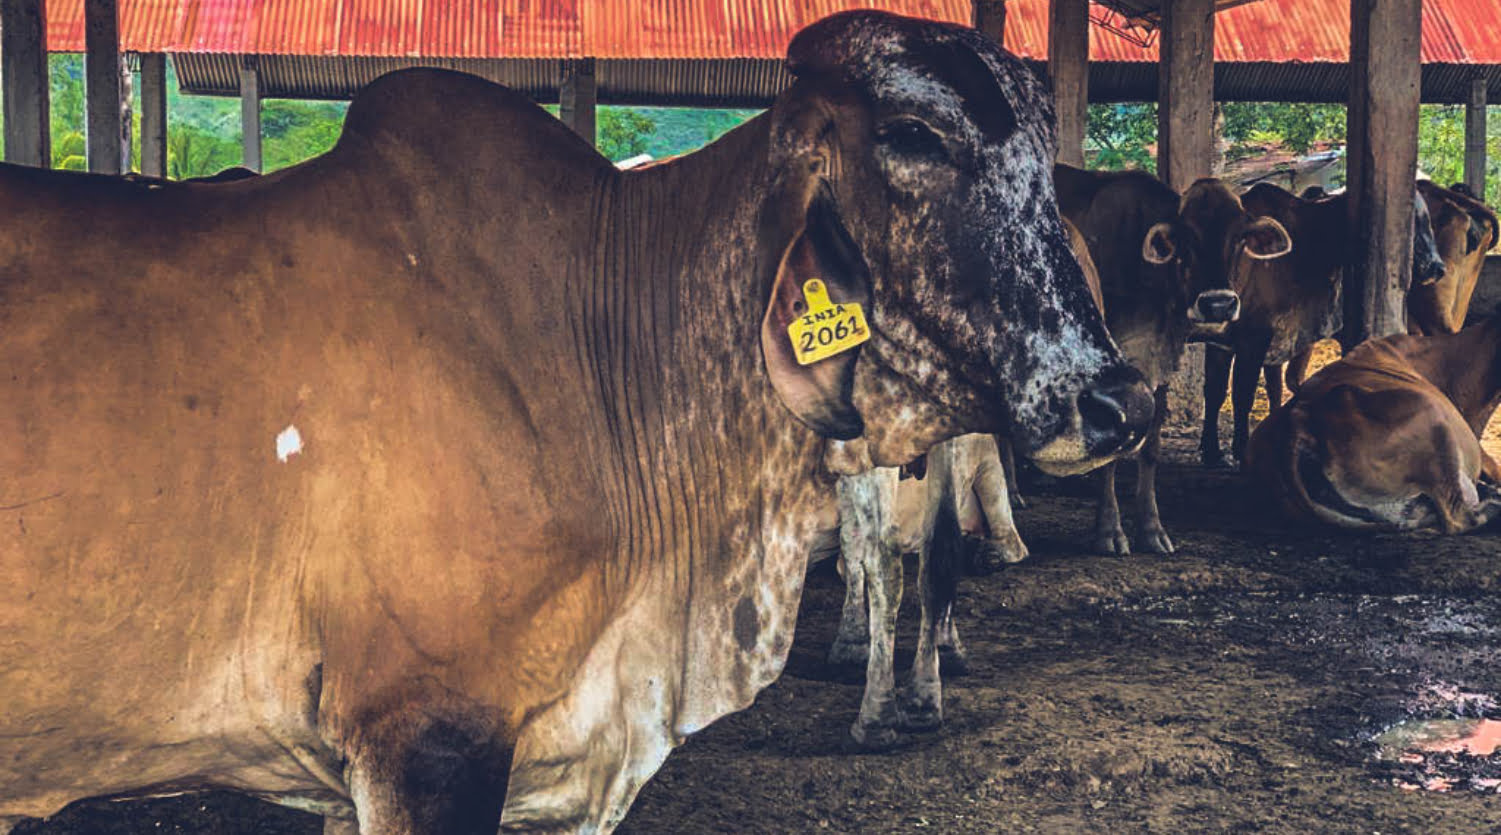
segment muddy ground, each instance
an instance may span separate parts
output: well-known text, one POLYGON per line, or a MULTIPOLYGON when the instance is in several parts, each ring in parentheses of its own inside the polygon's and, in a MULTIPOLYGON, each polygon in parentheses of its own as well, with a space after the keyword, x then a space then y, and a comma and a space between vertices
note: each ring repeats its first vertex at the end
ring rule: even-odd
MULTIPOLYGON (((1466 788, 1465 777, 1497 773, 1501 758, 1450 757, 1459 772, 1451 792, 1417 791, 1419 766, 1376 757, 1374 735, 1406 717, 1501 713, 1485 697, 1501 693, 1501 535, 1356 537, 1295 530, 1260 513, 1240 477, 1191 465, 1188 439, 1179 439, 1160 477, 1162 516, 1179 549, 1172 557, 1105 558, 1086 553, 1094 513, 1090 482, 1048 482, 1033 486, 1018 523, 1034 554, 1029 561, 962 585, 958 616, 974 672, 946 682, 947 723, 939 732, 906 736, 896 749, 879 755, 855 752, 846 740, 861 694, 860 672, 830 668, 822 661, 837 621, 843 587, 831 569, 811 575, 787 671, 750 709, 722 720, 675 752, 637 802, 622 830, 629 833, 952 832, 1501 832, 1501 794, 1466 788)), ((170 801, 76 805, 45 824, 25 825, 25 835, 101 833, 318 833, 317 820, 251 801, 211 795, 170 801)), ((908 664, 915 637, 915 596, 908 589, 898 664, 908 664)), ((1122 477, 1123 511, 1134 479, 1122 477)))

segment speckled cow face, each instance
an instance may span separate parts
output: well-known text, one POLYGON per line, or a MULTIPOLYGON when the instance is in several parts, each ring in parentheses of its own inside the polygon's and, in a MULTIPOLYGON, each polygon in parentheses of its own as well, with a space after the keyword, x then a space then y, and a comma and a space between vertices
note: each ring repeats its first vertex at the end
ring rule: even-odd
POLYGON ((828 437, 864 436, 877 464, 901 464, 942 438, 968 431, 1005 431, 1020 450, 1052 472, 1078 471, 1136 446, 1151 417, 1152 400, 1138 373, 1127 367, 1107 334, 1061 226, 1051 177, 1054 148, 1052 106, 1039 80, 1024 65, 973 29, 870 12, 850 12, 826 19, 801 32, 791 45, 789 65, 797 80, 773 108, 771 163, 778 179, 762 230, 766 243, 793 241, 775 279, 762 342, 774 383, 793 412, 828 437), (826 277, 834 299, 868 303, 873 337, 861 348, 806 370, 788 368, 775 343, 776 327, 796 314, 798 263, 826 277))

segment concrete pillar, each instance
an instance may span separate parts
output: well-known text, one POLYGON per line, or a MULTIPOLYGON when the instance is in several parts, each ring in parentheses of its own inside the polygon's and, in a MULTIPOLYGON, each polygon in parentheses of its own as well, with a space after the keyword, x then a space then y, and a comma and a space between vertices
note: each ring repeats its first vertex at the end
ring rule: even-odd
POLYGON ((1405 296, 1411 275, 1413 184, 1416 172, 1420 82, 1421 0, 1351 0, 1351 82, 1348 115, 1347 178, 1353 247, 1352 259, 1344 278, 1345 318, 1341 340, 1347 350, 1367 339, 1405 331, 1405 296))
POLYGON ((121 57, 119 45, 118 10, 117 0, 84 0, 85 50, 85 112, 86 156, 89 171, 113 175, 123 173, 121 158, 123 127, 121 123, 121 57))
POLYGON ((1051 80, 1057 118, 1058 142, 1057 161, 1076 167, 1084 167, 1084 141, 1088 115, 1089 33, 1088 0, 1051 0, 1048 53, 1048 71, 1051 80))
MULTIPOLYGON (((1180 194, 1199 178, 1212 175, 1214 154, 1213 52, 1214 20, 1213 0, 1164 0, 1161 10, 1157 175, 1180 194)), ((1203 413, 1204 345, 1197 343, 1189 346, 1179 373, 1170 380, 1168 427, 1182 430, 1200 427, 1203 413)))
POLYGON ((140 59, 141 81, 141 172, 147 176, 162 177, 167 176, 167 116, 166 55, 161 53, 142 54, 140 59))
POLYGON ((245 58, 240 70, 240 87, 242 130, 242 166, 260 173, 263 167, 260 106, 261 102, 260 81, 256 59, 252 56, 245 58))
POLYGON ((0 93, 3 97, 4 145, 5 162, 41 167, 51 166, 48 64, 45 46, 45 0, 0 0, 0 93))
POLYGON ((1464 181, 1478 197, 1484 198, 1486 185, 1487 91, 1487 79, 1479 78, 1472 81, 1466 112, 1464 181))
POLYGON ((566 63, 560 94, 560 119, 592 145, 596 145, 596 116, 597 90, 594 59, 586 58, 566 63))
POLYGON ((1006 0, 972 0, 972 25, 997 43, 1004 45, 1004 38, 1006 14, 1006 0))

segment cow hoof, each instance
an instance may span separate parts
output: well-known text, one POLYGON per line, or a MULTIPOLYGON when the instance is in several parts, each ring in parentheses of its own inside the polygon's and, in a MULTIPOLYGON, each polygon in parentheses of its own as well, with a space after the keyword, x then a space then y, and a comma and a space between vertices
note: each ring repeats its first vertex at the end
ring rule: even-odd
POLYGON ((940 646, 938 650, 940 666, 940 672, 943 677, 962 677, 970 674, 971 670, 967 657, 967 652, 961 648, 949 646, 940 646))
POLYGON ((857 720, 850 728, 850 735, 855 745, 861 750, 868 752, 876 752, 888 750, 895 745, 898 740, 898 734, 895 728, 886 725, 874 724, 867 725, 857 720))
POLYGON ((1009 493, 1010 501, 1013 508, 1018 509, 1024 509, 1028 507, 1026 499, 1018 492, 1013 491, 1009 493))
POLYGON ((996 540, 979 540, 974 542, 969 557, 968 573, 972 576, 987 576, 1001 570, 1005 565, 1022 561, 1029 555, 1025 545, 1018 539, 1011 542, 996 540))
POLYGON ((900 727, 904 730, 911 732, 929 732, 937 730, 942 724, 943 719, 941 706, 929 700, 914 699, 903 705, 900 711, 900 727))
POLYGON ((869 645, 867 641, 846 641, 836 637, 827 654, 827 663, 833 666, 857 666, 864 667, 868 662, 869 645))
POLYGON ((1157 526, 1144 527, 1139 528, 1136 540, 1136 547, 1138 551, 1157 554, 1170 554, 1174 552, 1174 546, 1171 540, 1162 527, 1157 526))
POLYGON ((1114 531, 1098 532, 1095 544, 1095 549, 1097 553, 1108 555, 1123 556, 1128 556, 1131 552, 1129 541, 1124 532, 1117 527, 1114 531))

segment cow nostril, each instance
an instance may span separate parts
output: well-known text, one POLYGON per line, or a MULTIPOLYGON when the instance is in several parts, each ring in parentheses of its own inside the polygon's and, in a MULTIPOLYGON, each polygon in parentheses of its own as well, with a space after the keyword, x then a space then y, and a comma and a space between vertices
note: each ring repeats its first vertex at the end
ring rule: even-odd
POLYGON ((1240 305, 1238 296, 1232 292, 1219 293, 1211 292, 1200 295, 1196 302, 1201 318, 1208 322, 1223 323, 1235 321, 1238 317, 1240 305))
POLYGON ((1125 411, 1117 401, 1104 392, 1093 390, 1086 390, 1080 396, 1078 405, 1084 427, 1102 435, 1106 435, 1118 432, 1126 423, 1125 411))
POLYGON ((1078 395, 1077 404, 1086 447, 1091 457, 1114 455, 1137 444, 1145 436, 1153 418, 1154 404, 1151 391, 1136 370, 1123 368, 1119 374, 1113 374, 1084 390, 1078 395))

